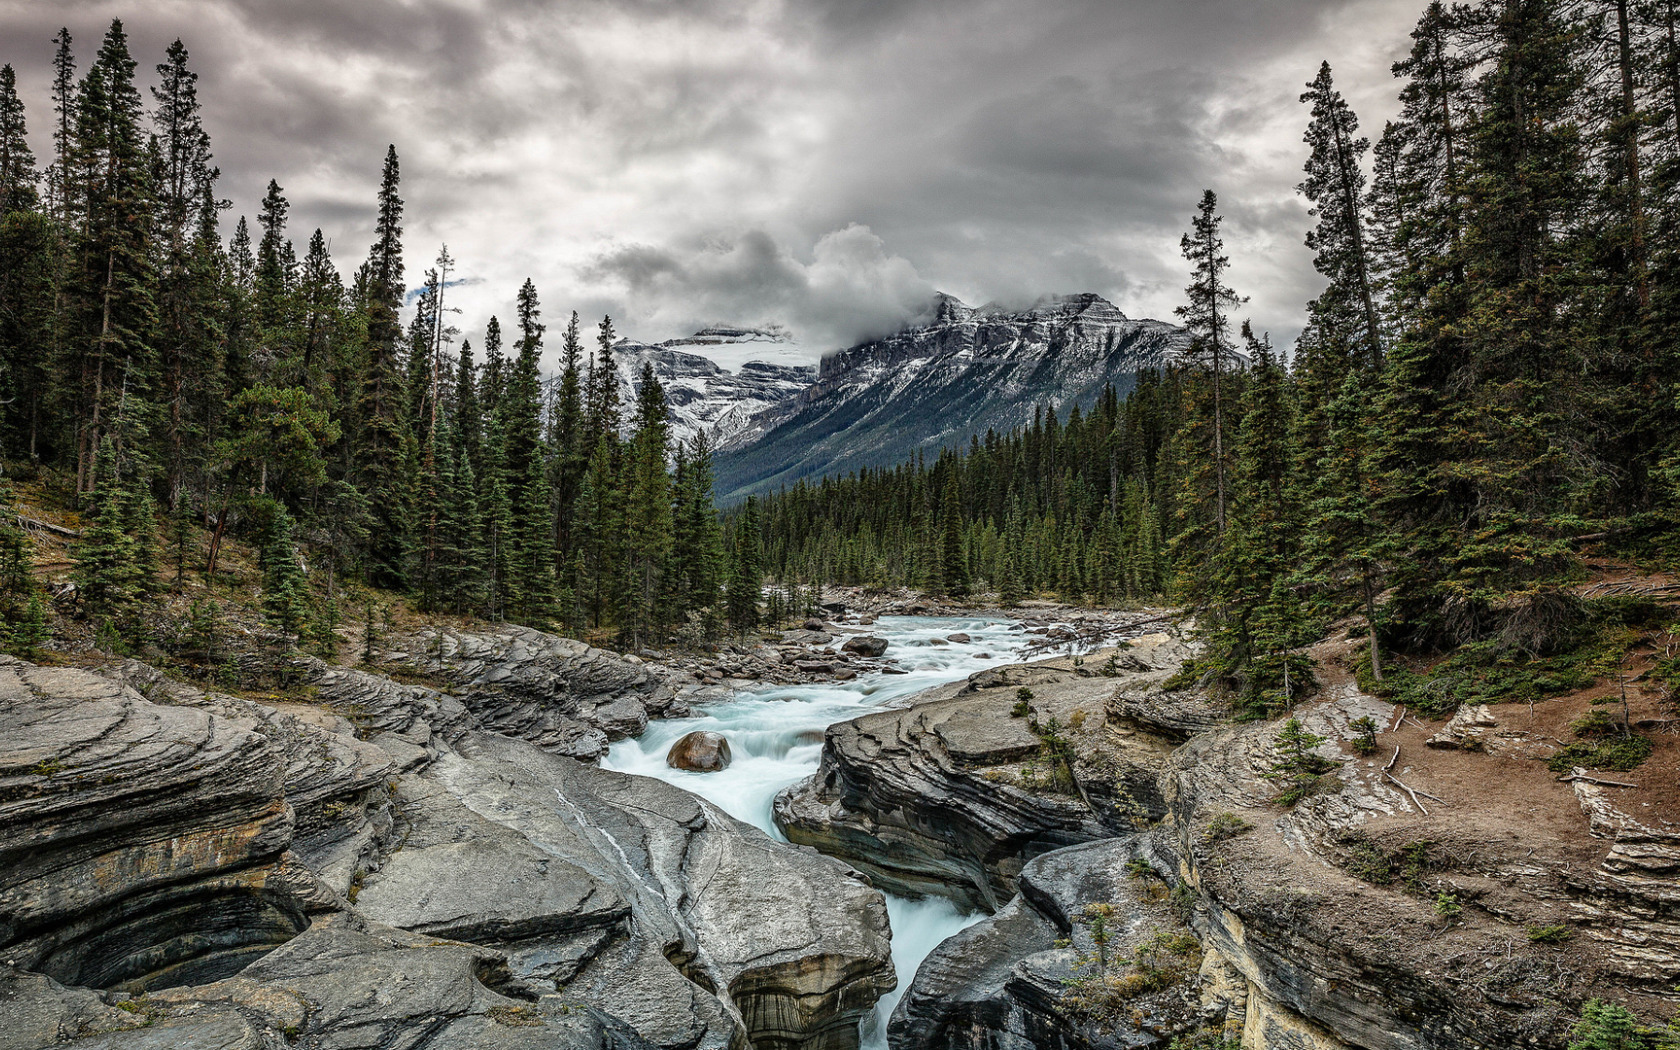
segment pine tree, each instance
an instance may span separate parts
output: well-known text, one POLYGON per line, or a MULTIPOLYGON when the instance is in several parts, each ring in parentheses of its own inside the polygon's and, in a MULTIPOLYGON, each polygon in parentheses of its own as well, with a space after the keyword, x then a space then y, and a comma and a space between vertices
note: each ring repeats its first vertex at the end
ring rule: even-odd
POLYGON ((263 574, 262 604, 265 618, 282 634, 286 653, 292 649, 309 625, 310 613, 308 589, 293 538, 292 520, 284 507, 272 502, 267 508, 269 519, 260 561, 263 574))
POLYGON ((135 541, 128 530, 127 510, 128 494, 119 473, 113 439, 105 438, 97 452, 94 472, 95 484, 84 520, 86 524, 74 552, 76 566, 73 575, 81 602, 96 615, 113 616, 123 613, 138 595, 139 571, 135 541))
POLYGON ((584 438, 586 446, 593 449, 603 437, 616 441, 621 426, 617 369, 613 352, 616 336, 610 316, 604 317, 598 326, 597 349, 589 365, 585 406, 584 438))
POLYGON ((942 535, 940 565, 941 581, 944 592, 951 597, 965 597, 969 589, 969 575, 963 542, 963 515, 960 489, 953 470, 947 473, 942 496, 941 525, 942 535))
POLYGON ((763 577, 759 510, 756 498, 749 496, 735 524, 727 596, 727 612, 730 627, 741 634, 757 628, 760 622, 760 604, 763 577))
POLYGON ((21 526, 12 486, 5 476, 0 474, 0 621, 9 621, 20 615, 21 609, 36 591, 32 566, 31 544, 27 534, 21 526))
POLYGON ((1357 136, 1358 120, 1334 86, 1329 62, 1324 63, 1300 100, 1312 105, 1312 119, 1304 138, 1311 150, 1299 190, 1311 203, 1316 224, 1307 237, 1307 246, 1315 251, 1315 266, 1330 284, 1309 307, 1310 323, 1317 329, 1333 359, 1317 366, 1329 370, 1330 383, 1338 382, 1341 371, 1354 362, 1376 369, 1382 362, 1383 349, 1362 212, 1366 187, 1362 161, 1369 148, 1369 139, 1357 136))
POLYGON ((625 616, 621 624, 637 642, 661 634, 668 627, 672 580, 667 579, 674 530, 672 490, 666 464, 668 453, 668 410, 664 393, 650 365, 644 364, 637 393, 635 428, 628 446, 628 489, 625 520, 626 549, 629 555, 625 616))
POLYGON ((24 107, 17 94, 15 73, 11 65, 0 66, 0 219, 11 213, 34 211, 38 201, 36 162, 28 143, 24 107))
POLYGON ((75 197, 71 204, 79 228, 74 247, 76 260, 71 282, 76 311, 74 349, 78 381, 73 400, 78 461, 78 492, 92 490, 96 453, 119 411, 124 412, 130 433, 114 434, 119 452, 136 451, 127 447, 145 431, 152 350, 147 338, 155 322, 154 275, 149 223, 135 220, 150 207, 150 174, 142 125, 144 115, 122 22, 113 21, 92 67, 77 89, 74 141, 75 197))
POLYGON ((1230 259, 1224 255, 1216 193, 1206 190, 1190 230, 1181 240, 1182 253, 1193 265, 1193 278, 1186 291, 1188 303, 1174 310, 1196 341, 1196 352, 1211 363, 1213 408, 1211 456, 1216 477, 1215 532, 1223 533, 1227 519, 1227 500, 1223 381, 1225 362, 1230 353, 1230 312, 1246 301, 1223 282, 1230 259))
MULTIPOLYGON (((1302 472, 1312 483, 1308 522, 1305 531, 1305 578, 1332 593, 1352 588, 1368 625, 1370 661, 1374 680, 1384 680, 1376 600, 1381 588, 1384 566, 1394 555, 1386 529, 1376 513, 1369 460, 1377 437, 1370 416, 1370 379, 1360 372, 1349 373, 1340 391, 1325 412, 1327 426, 1324 444, 1320 450, 1307 449, 1302 472)), ((1333 614, 1340 611, 1334 601, 1327 611, 1333 614)))
POLYGON ((388 148, 379 194, 377 238, 366 264, 366 297, 364 304, 368 357, 360 394, 361 453, 358 468, 358 487, 367 495, 373 514, 370 532, 370 577, 378 584, 400 589, 407 585, 407 568, 412 540, 412 473, 407 470, 412 441, 401 379, 401 331, 397 315, 403 300, 402 201, 398 195, 400 175, 395 146, 388 148))
POLYGON ((48 172, 52 214, 62 222, 68 222, 72 213, 72 193, 74 140, 76 75, 71 33, 63 26, 56 35, 52 95, 55 119, 53 135, 55 159, 48 172))

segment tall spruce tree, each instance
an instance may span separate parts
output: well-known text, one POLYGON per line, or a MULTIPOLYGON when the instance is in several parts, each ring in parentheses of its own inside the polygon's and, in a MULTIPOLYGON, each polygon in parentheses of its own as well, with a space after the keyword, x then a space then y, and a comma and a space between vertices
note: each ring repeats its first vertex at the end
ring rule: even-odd
POLYGON ((35 158, 28 143, 24 107, 17 94, 15 73, 11 65, 0 66, 0 219, 13 212, 31 212, 38 203, 37 175, 35 158))
POLYGON ((1216 532, 1223 533, 1227 519, 1227 498, 1223 376, 1227 360, 1231 357, 1230 312, 1246 301, 1225 283, 1225 273, 1229 266, 1220 229, 1222 217, 1217 214, 1217 197, 1211 189, 1205 191, 1189 231, 1181 239, 1181 252, 1192 265, 1193 276, 1186 290, 1187 303, 1174 310, 1195 339, 1197 353, 1209 363, 1212 379, 1212 403, 1211 454, 1216 482, 1214 516, 1216 532))
POLYGON ((672 491, 667 466, 669 449, 667 401, 650 364, 645 364, 638 382, 635 426, 627 452, 628 485, 625 519, 626 548, 628 560, 622 628, 637 642, 663 634, 669 624, 672 581, 668 576, 674 528, 672 491))
POLYGON ((379 188, 376 238, 365 267, 365 297, 361 305, 365 320, 367 355, 358 405, 361 445, 357 482, 372 508, 369 558, 370 578, 385 587, 406 587, 413 526, 412 475, 405 470, 412 441, 402 380, 402 334, 398 316, 403 300, 402 208, 399 161, 394 145, 388 148, 379 188))
POLYGON ((1312 118, 1304 138, 1311 150, 1299 190, 1310 202, 1315 224, 1307 236, 1307 246, 1315 251, 1315 267, 1330 283, 1309 307, 1309 322, 1321 336, 1320 346, 1335 358, 1315 366, 1329 374, 1332 388, 1350 362, 1374 369, 1382 363, 1383 347, 1362 213, 1366 181, 1362 165, 1370 141, 1358 135, 1358 120, 1334 85, 1330 65, 1326 61, 1300 100, 1312 106, 1312 118))

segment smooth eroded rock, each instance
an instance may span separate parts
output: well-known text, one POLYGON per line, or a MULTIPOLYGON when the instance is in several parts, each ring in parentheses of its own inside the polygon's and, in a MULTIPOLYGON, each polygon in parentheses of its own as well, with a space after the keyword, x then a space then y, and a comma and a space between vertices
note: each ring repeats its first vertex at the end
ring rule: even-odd
POLYGON ((728 741, 722 734, 702 730, 689 733, 674 743, 667 753, 667 764, 672 768, 701 772, 716 772, 727 768, 732 763, 732 750, 728 741))
POLYGON ((874 636, 865 636, 850 637, 841 647, 843 651, 867 657, 880 657, 887 651, 889 643, 886 639, 874 636))

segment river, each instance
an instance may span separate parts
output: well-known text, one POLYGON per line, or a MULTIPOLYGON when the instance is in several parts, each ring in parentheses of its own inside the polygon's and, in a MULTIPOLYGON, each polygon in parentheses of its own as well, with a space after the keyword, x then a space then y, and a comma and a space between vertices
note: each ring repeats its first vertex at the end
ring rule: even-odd
MULTIPOLYGON (((818 770, 824 731, 829 725, 889 706, 925 689, 964 678, 978 670, 1013 662, 1026 639, 1009 621, 970 618, 882 617, 869 631, 889 642, 886 655, 897 659, 907 675, 870 673, 848 682, 777 687, 740 692, 727 701, 709 705, 697 717, 652 723, 640 738, 615 743, 601 765, 619 771, 658 778, 706 798, 730 814, 786 841, 772 821, 772 800, 779 791, 818 770), (672 769, 664 761, 669 747, 680 737, 699 728, 722 733, 730 742, 734 761, 725 771, 698 773, 672 769), (969 642, 947 642, 948 635, 969 634, 969 642)), ((886 1021, 923 960, 942 940, 983 917, 962 912, 944 898, 909 899, 887 894, 898 989, 880 1001, 872 1018, 865 1021, 863 1050, 884 1050, 886 1021)))

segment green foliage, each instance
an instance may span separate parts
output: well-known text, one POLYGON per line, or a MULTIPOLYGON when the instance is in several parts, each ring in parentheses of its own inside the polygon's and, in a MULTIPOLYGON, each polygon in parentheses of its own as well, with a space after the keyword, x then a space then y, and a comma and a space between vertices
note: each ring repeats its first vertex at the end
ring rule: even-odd
POLYGON ((1568 1050, 1648 1050, 1650 1045, 1645 1038, 1636 1016, 1622 1006, 1595 998, 1585 1004, 1580 1022, 1571 1029, 1568 1050))
POLYGON ((1449 869, 1452 865, 1450 859, 1436 852, 1436 843, 1430 840, 1419 840, 1406 843, 1395 849, 1385 849, 1363 834, 1354 834, 1343 840, 1349 850, 1348 871, 1355 876, 1374 885, 1385 886, 1398 882, 1405 889, 1414 893, 1423 892, 1430 874, 1449 869))
POLYGON ((1433 912, 1450 925, 1457 921, 1463 910, 1463 906, 1456 895, 1444 892, 1437 894, 1432 905, 1433 912))
POLYGON ((1376 749, 1376 733, 1380 726, 1369 716, 1362 716, 1349 724, 1356 731, 1357 735, 1352 746, 1357 753, 1363 756, 1372 754, 1376 749))
POLYGON ((1536 657, 1516 651, 1496 640, 1465 645, 1425 674, 1395 668, 1388 676, 1380 693, 1433 717, 1449 714, 1460 705, 1532 701, 1584 689, 1601 680, 1614 676, 1624 656, 1640 637, 1636 629, 1618 624, 1619 606, 1604 612, 1593 606, 1576 632, 1577 642, 1551 655, 1536 657))
POLYGON ((1111 903, 1089 904, 1075 920, 1085 930, 1092 947, 1077 954, 1074 965, 1081 975, 1065 981, 1064 1004, 1077 1016, 1099 1024, 1111 1024, 1121 1017, 1135 1000, 1176 987, 1193 978, 1201 959, 1201 944, 1191 933, 1157 930, 1131 950, 1131 958, 1118 958, 1110 951, 1117 911, 1111 903))
POLYGON ((1525 929, 1526 937, 1530 942, 1551 945, 1562 945, 1572 938, 1573 932, 1568 926, 1559 924, 1544 925, 1530 924, 1525 929))
POLYGON ((281 632, 288 648, 295 644, 310 623, 310 601, 307 585, 293 538, 292 521, 282 506, 275 504, 269 508, 270 517, 261 556, 263 576, 263 610, 266 619, 281 632))
POLYGON ((1280 784, 1280 792, 1275 800, 1286 806, 1293 806, 1315 789, 1322 775, 1336 768, 1338 764, 1313 753, 1313 749, 1326 742, 1327 738, 1307 731, 1296 718, 1290 717, 1276 735, 1273 743, 1279 755, 1270 770, 1262 775, 1280 784))
POLYGON ((1233 813, 1223 812, 1215 815, 1203 831, 1202 840, 1209 845, 1217 844, 1247 832, 1254 827, 1252 823, 1233 813))
POLYGON ((1577 766, 1591 769, 1626 772, 1638 768, 1651 754, 1654 746, 1649 738, 1639 734, 1633 734, 1624 738, 1578 741, 1563 748, 1548 761, 1548 768, 1557 773, 1567 773, 1577 766))

